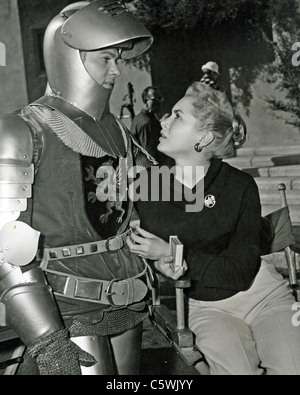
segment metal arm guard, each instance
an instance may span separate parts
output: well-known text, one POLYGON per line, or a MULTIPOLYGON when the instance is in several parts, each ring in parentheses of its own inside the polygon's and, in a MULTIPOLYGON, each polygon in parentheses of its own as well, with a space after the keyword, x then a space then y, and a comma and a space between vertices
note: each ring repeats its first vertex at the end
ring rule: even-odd
POLYGON ((63 328, 63 324, 49 286, 46 284, 42 270, 38 268, 24 273, 20 273, 19 268, 13 268, 16 279, 22 277, 23 283, 18 284, 3 292, 0 300, 6 305, 6 317, 9 324, 26 345, 30 346, 36 343, 43 338, 63 328))
POLYGON ((31 262, 36 253, 38 244, 39 232, 34 231, 30 226, 18 221, 10 221, 0 230, 0 302, 5 304, 7 321, 17 334, 28 347, 29 355, 36 358, 41 375, 56 374, 81 374, 80 365, 91 366, 96 362, 92 356, 82 350, 69 339, 67 331, 64 326, 50 288, 47 284, 42 269, 38 268, 22 272, 20 266, 25 266, 31 262))
POLYGON ((21 211, 27 211, 27 199, 31 197, 31 186, 33 182, 33 175, 34 171, 32 162, 33 152, 33 144, 30 129, 24 120, 16 114, 0 116, 0 246, 0 301, 6 306, 6 319, 8 323, 27 346, 34 344, 40 339, 64 327, 51 291, 45 280, 44 275, 41 269, 30 270, 23 274, 20 266, 25 266, 33 260, 37 250, 39 233, 23 222, 13 221, 19 216, 21 211))
POLYGON ((37 250, 39 234, 28 225, 17 221, 13 221, 6 224, 0 232, 0 301, 6 306, 6 318, 9 324, 28 347, 42 338, 64 327, 50 288, 47 284, 42 270, 38 268, 23 273, 20 266, 24 266, 31 262, 35 255, 37 250))

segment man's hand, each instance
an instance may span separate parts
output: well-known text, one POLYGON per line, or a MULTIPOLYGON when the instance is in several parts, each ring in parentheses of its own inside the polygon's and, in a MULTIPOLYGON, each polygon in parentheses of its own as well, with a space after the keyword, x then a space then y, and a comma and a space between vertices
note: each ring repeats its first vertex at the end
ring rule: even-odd
POLYGON ((30 356, 36 359, 41 375, 81 375, 81 371, 80 366, 92 366, 97 362, 93 356, 80 348, 69 339, 67 330, 61 330, 51 334, 34 345, 30 346, 28 350, 30 356))

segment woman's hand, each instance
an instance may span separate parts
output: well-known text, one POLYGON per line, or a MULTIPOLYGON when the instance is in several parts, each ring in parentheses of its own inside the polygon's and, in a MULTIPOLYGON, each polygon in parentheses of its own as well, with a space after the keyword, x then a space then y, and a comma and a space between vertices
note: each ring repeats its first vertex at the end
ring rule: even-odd
POLYGON ((155 268, 159 271, 164 275, 175 280, 179 279, 180 277, 184 275, 187 270, 187 264, 185 260, 184 259, 183 265, 176 270, 174 270, 172 265, 173 257, 171 256, 166 256, 168 257, 163 257, 156 261, 154 263, 155 268))
POLYGON ((132 252, 137 254, 143 258, 154 260, 159 260, 161 257, 169 255, 169 244, 162 239, 156 236, 151 233, 144 230, 137 225, 133 230, 131 234, 127 239, 127 244, 132 252))
POLYGON ((127 244, 132 252, 137 254, 142 258, 154 260, 154 264, 157 270, 161 272, 164 275, 175 280, 181 277, 187 270, 187 265, 185 260, 180 268, 174 270, 172 265, 173 259, 169 252, 169 244, 162 239, 143 229, 138 226, 136 226, 131 234, 127 239, 127 244))

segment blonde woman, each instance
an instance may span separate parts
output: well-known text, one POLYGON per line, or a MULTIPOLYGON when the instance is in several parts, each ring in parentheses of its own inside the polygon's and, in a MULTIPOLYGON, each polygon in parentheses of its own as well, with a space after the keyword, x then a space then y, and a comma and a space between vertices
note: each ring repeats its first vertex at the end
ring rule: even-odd
POLYGON ((158 150, 174 159, 176 164, 175 178, 170 181, 170 200, 151 200, 151 193, 155 187, 149 169, 149 201, 137 201, 137 209, 140 219, 140 224, 127 242, 132 252, 153 261, 157 271, 176 280, 185 273, 192 279, 192 287, 186 291, 186 298, 189 326, 196 336, 196 344, 206 357, 212 374, 225 375, 258 375, 263 374, 284 375, 300 375, 300 328, 292 325, 292 306, 295 302, 287 283, 275 270, 273 266, 260 259, 260 247, 261 207, 257 185, 251 176, 225 163, 222 159, 231 156, 234 150, 244 145, 246 141, 246 127, 241 117, 235 115, 226 95, 196 81, 187 90, 185 96, 176 103, 169 118, 161 121, 162 131, 158 150), (177 235, 184 245, 184 264, 179 270, 173 271, 168 242, 170 235, 177 235), (198 188, 204 199, 203 209, 188 213, 186 196, 194 196, 197 200, 197 186, 204 182, 204 188, 198 188), (183 172, 186 167, 203 169, 204 178, 197 176, 197 172, 183 172), (174 199, 172 193, 182 185, 182 200, 174 199))

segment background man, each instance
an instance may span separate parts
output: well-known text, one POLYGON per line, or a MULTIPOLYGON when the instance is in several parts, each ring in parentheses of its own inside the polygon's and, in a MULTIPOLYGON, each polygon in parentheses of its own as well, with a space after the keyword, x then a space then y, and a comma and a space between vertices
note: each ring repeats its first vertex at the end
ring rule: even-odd
POLYGON ((159 142, 161 127, 157 114, 161 111, 163 99, 161 94, 158 88, 154 86, 149 86, 143 90, 142 95, 143 107, 140 113, 136 115, 132 122, 130 131, 142 147, 146 149, 160 164, 166 160, 166 156, 157 150, 157 146, 159 142))
POLYGON ((213 88, 218 90, 220 89, 217 82, 219 78, 220 74, 219 72, 219 68, 218 64, 212 61, 208 62, 202 66, 202 69, 203 75, 200 81, 201 82, 206 84, 213 88))

